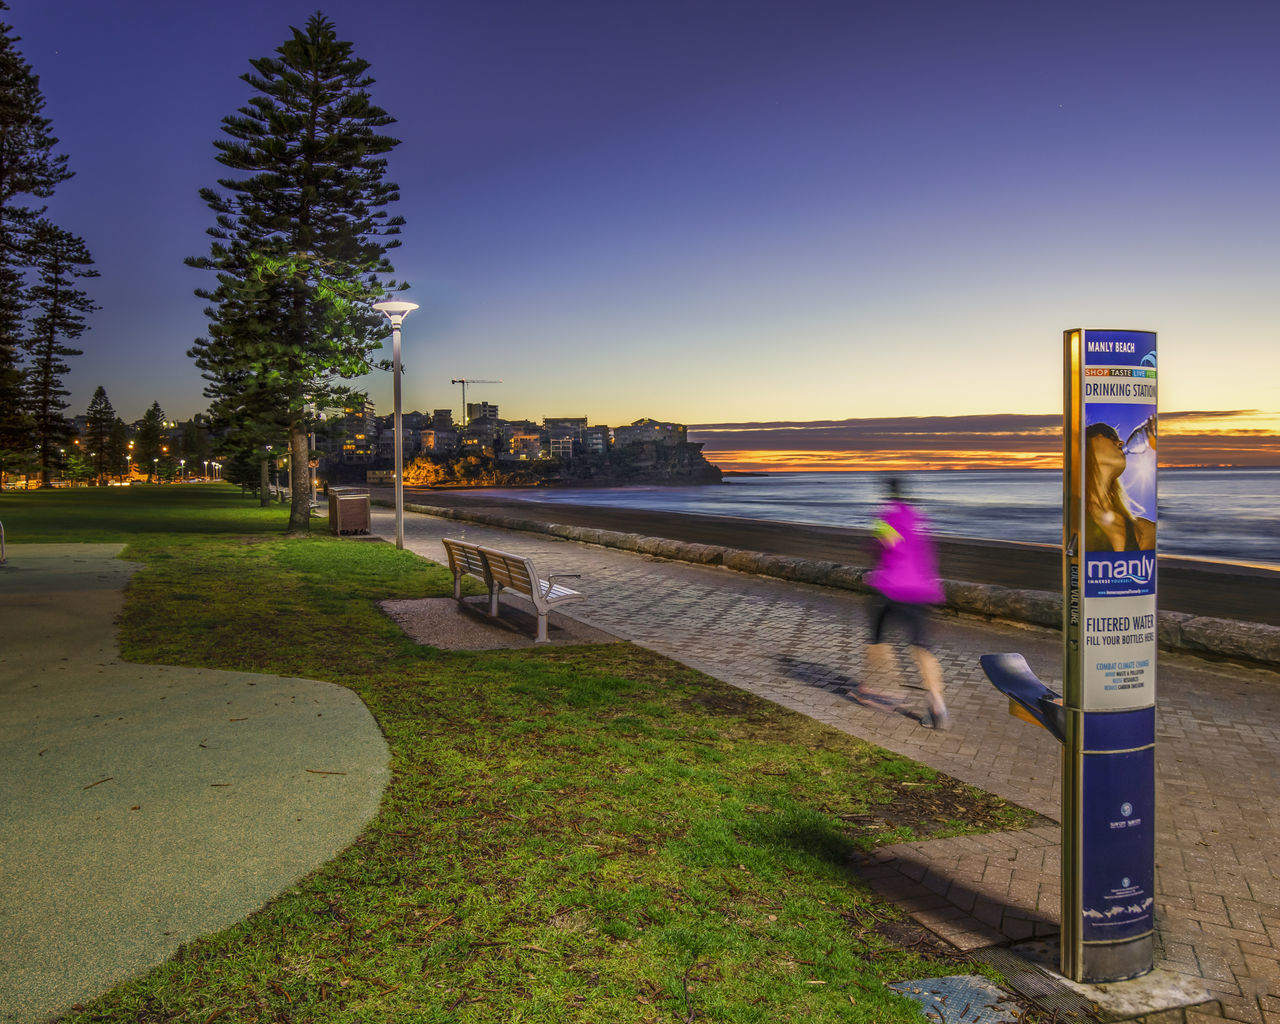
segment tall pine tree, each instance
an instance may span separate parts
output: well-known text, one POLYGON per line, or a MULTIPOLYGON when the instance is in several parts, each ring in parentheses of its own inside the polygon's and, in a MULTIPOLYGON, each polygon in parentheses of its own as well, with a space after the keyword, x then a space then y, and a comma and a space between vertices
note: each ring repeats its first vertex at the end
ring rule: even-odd
POLYGON ((95 391, 87 408, 86 417, 87 422, 86 439, 98 483, 101 484, 106 474, 110 455, 109 451, 113 429, 117 419, 114 409, 104 389, 100 384, 95 391))
MULTIPOLYGON (((54 154, 57 140, 50 132, 50 121, 42 115, 45 102, 39 87, 39 80, 15 45, 20 41, 10 25, 0 22, 0 478, 9 469, 28 463, 31 449, 31 422, 24 410, 23 378, 19 362, 19 349, 27 303, 24 286, 27 237, 45 208, 27 205, 30 200, 49 197, 58 184, 71 176, 65 155, 54 154)), ((9 8, 0 0, 0 12, 9 8)))
POLYGON ((130 431, 122 419, 116 416, 113 421, 105 444, 108 472, 118 475, 122 479, 126 479, 129 473, 132 454, 130 443, 130 431))
MULTIPOLYGON (((81 239, 41 218, 34 226, 28 244, 29 258, 37 276, 28 293, 29 302, 40 312, 31 320, 30 331, 23 344, 28 356, 26 390, 28 410, 33 422, 34 442, 43 486, 50 486, 50 468, 52 456, 68 435, 70 427, 62 412, 67 406, 63 377, 71 369, 64 359, 83 353, 65 343, 79 338, 86 329, 85 315, 99 308, 76 283, 79 279, 97 277, 99 273, 91 268, 93 261, 81 239)), ((99 476, 103 476, 103 467, 99 464, 99 476)))
POLYGON ((165 415, 157 400, 152 405, 137 424, 135 439, 134 460, 141 470, 147 474, 147 483, 151 482, 153 474, 160 474, 160 463, 166 454, 164 450, 165 432, 165 415))
POLYGON ((333 23, 317 12, 270 57, 250 61, 254 71, 242 77, 257 93, 235 114, 224 119, 217 160, 243 176, 218 179, 223 192, 205 188, 200 194, 215 215, 210 254, 187 263, 217 272, 217 286, 196 292, 208 301, 209 336, 197 340, 189 353, 204 373, 215 419, 243 429, 242 451, 282 428, 288 437, 292 498, 289 531, 309 531, 308 407, 342 405, 354 390, 344 382, 370 371, 374 353, 387 333, 384 319, 371 309, 372 302, 398 286, 386 277, 393 271, 385 253, 394 246, 402 218, 390 217, 384 208, 399 197, 397 186, 385 181, 386 155, 398 142, 380 132, 394 120, 370 100, 367 62, 352 55, 352 44, 338 40, 333 23))

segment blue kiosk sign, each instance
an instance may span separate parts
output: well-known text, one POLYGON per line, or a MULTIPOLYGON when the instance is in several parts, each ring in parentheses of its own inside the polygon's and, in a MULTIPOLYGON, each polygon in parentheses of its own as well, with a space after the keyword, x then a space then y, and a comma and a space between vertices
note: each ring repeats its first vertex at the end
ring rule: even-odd
POLYGON ((1064 614, 1063 973, 1084 981, 1122 980, 1151 970, 1154 950, 1154 761, 1157 636, 1156 581, 1157 385, 1156 334, 1142 331, 1074 330, 1065 332, 1064 614))
POLYGON ((1011 712, 1042 726, 1063 744, 1062 816, 1061 973, 1076 981, 1095 983, 1125 980, 1152 971, 1154 960, 1154 756, 1157 630, 1156 575, 1157 380, 1156 335, 1151 332, 1083 329, 1064 332, 1064 460, 1063 489, 1064 693, 1059 695, 1038 679, 1020 653, 986 654, 979 659, 991 682, 1009 698, 1011 712))

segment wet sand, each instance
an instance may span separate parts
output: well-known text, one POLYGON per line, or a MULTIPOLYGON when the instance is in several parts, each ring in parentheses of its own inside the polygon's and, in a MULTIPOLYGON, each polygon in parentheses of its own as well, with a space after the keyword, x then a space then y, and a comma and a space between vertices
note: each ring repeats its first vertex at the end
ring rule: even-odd
MULTIPOLYGON (((479 491, 441 490, 405 487, 405 503, 483 509, 529 519, 611 530, 861 566, 869 565, 873 548, 867 530, 740 518, 622 508, 545 503, 534 500, 499 499, 479 491)), ((1280 626, 1280 570, 1160 556, 1158 602, 1161 610, 1280 626)), ((938 538, 941 574, 947 579, 1061 593, 1061 550, 1049 545, 938 538)), ((372 495, 391 502, 392 488, 371 488, 372 495)))

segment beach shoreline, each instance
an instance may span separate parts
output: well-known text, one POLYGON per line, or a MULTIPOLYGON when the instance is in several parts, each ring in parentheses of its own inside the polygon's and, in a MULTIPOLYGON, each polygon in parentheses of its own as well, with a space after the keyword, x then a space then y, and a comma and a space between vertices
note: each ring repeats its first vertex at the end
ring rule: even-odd
MULTIPOLYGON (((492 496, 480 491, 441 490, 405 487, 405 501, 439 507, 507 515, 517 519, 601 529, 699 544, 715 545, 865 568, 870 566, 873 550, 868 529, 629 508, 554 503, 492 496)), ((1280 568, 1161 555, 1160 560, 1160 609, 1280 626, 1280 610, 1273 598, 1280 590, 1280 568)), ((1025 542, 938 536, 941 576, 950 580, 1061 593, 1061 556, 1057 546, 1025 542)), ((386 501, 392 498, 391 488, 371 488, 371 494, 386 501)))

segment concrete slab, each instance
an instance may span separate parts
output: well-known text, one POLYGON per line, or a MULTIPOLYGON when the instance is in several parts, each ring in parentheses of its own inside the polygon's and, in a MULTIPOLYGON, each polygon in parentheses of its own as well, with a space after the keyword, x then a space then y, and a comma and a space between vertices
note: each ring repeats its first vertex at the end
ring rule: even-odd
POLYGON ((387 746, 376 723, 355 693, 328 683, 258 674, 136 665, 120 661, 114 637, 125 585, 135 566, 117 559, 120 545, 8 545, 8 563, 0 568, 0 864, 0 1021, 11 1024, 45 1020, 165 961, 183 943, 236 922, 346 848, 376 811, 389 775, 387 746))
MULTIPOLYGON (((465 650, 521 649, 535 646, 536 615, 531 606, 524 608, 514 605, 509 597, 503 600, 499 617, 495 619, 487 614, 488 600, 484 595, 457 601, 450 597, 383 601, 380 606, 416 642, 445 649, 465 650)), ((554 646, 621 642, 617 636, 553 611, 548 616, 548 642, 554 646)))
POLYGON ((1094 985, 1078 983, 1060 974, 1057 969, 1060 962, 1060 950, 1057 938, 1014 944, 1009 950, 1034 964, 1057 984, 1074 992, 1089 1002, 1097 1005, 1118 1020, 1129 1020, 1142 1016, 1209 1002, 1211 997, 1203 984, 1182 974, 1159 968, 1144 976, 1125 981, 1094 985))

